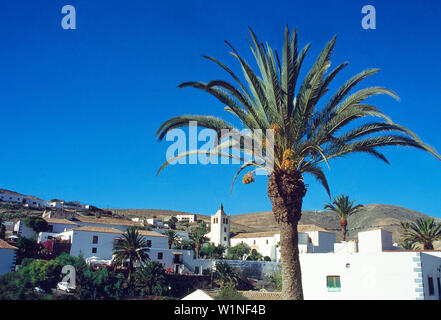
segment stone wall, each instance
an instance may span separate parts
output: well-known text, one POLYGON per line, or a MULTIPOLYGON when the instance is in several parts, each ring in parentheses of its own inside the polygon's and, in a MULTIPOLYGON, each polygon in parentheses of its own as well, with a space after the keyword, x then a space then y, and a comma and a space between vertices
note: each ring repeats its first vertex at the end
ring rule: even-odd
POLYGON ((244 277, 251 278, 258 280, 263 280, 266 278, 281 272, 281 262, 266 262, 260 261, 238 260, 216 260, 220 262, 226 262, 235 267, 239 270, 244 277))

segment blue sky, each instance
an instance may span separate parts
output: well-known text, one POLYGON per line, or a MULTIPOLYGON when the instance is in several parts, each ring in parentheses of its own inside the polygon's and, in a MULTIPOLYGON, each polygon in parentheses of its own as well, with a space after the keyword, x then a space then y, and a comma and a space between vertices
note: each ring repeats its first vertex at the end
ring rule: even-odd
MULTIPOLYGON (((441 4, 435 1, 247 1, 110 1, 1 1, 0 5, 0 93, 1 127, 0 187, 38 196, 44 199, 59 198, 113 208, 151 208, 187 211, 203 214, 215 213, 221 200, 228 214, 271 210, 266 193, 266 177, 258 177, 256 183, 248 185, 237 183, 231 195, 230 186, 238 165, 181 165, 168 167, 158 176, 154 175, 164 160, 169 142, 158 142, 154 136, 158 126, 168 118, 182 114, 211 114, 233 120, 215 98, 194 89, 176 89, 181 82, 195 80, 230 79, 217 66, 202 58, 203 54, 214 56, 240 72, 239 67, 228 53, 224 40, 228 40, 251 62, 252 56, 244 36, 250 25, 262 41, 268 41, 274 49, 282 47, 284 25, 298 29, 300 45, 313 44, 304 65, 303 74, 311 65, 326 42, 337 33, 338 38, 332 61, 334 66, 346 61, 351 62, 335 81, 332 89, 365 68, 379 67, 382 71, 360 86, 379 85, 389 87, 400 95, 401 101, 397 102, 387 96, 370 99, 396 122, 412 129, 426 142, 440 150, 441 88, 441 24, 441 4), (63 30, 61 8, 68 3, 76 8, 77 30, 63 30), (376 30, 365 30, 361 28, 362 8, 366 3, 376 7, 376 30)), ((325 168, 333 196, 344 192, 362 204, 379 203, 399 205, 441 218, 441 163, 429 154, 406 148, 389 148, 384 151, 392 165, 388 165, 370 157, 356 155, 330 162, 331 170, 325 168)), ((309 189, 303 203, 306 210, 321 209, 328 198, 324 189, 308 176, 309 189)))

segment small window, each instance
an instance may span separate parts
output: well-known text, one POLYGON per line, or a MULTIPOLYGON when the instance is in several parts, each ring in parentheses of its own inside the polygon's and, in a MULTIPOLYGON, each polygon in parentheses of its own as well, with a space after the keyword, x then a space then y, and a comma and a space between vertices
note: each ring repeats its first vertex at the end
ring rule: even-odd
POLYGON ((437 281, 438 293, 438 299, 441 300, 441 284, 440 277, 437 277, 437 281))
POLYGON ((256 240, 253 240, 253 244, 255 245, 256 244, 256 240))
POLYGON ((92 248, 92 253, 97 253, 97 248, 92 248))
POLYGON ((92 240, 93 244, 97 244, 98 242, 98 236, 93 236, 93 242, 92 240))
POLYGON ((158 260, 162 260, 163 258, 163 253, 162 252, 158 252, 157 258, 158 260))
POLYGON ((269 242, 267 238, 266 243, 267 245, 269 242))
POLYGON ((428 277, 428 281, 429 295, 432 295, 430 296, 434 295, 434 286, 433 279, 432 277, 428 277))
POLYGON ((341 291, 341 287, 340 276, 327 276, 327 286, 328 292, 339 292, 341 291))
POLYGON ((152 245, 152 241, 151 240, 147 240, 147 247, 151 247, 152 245))
POLYGON ((224 228, 224 232, 227 232, 227 228, 225 226, 224 228))
POLYGON ((199 274, 200 273, 200 269, 199 266, 195 266, 194 272, 195 274, 199 274))
POLYGON ((226 241, 226 237, 224 237, 224 241, 226 241))

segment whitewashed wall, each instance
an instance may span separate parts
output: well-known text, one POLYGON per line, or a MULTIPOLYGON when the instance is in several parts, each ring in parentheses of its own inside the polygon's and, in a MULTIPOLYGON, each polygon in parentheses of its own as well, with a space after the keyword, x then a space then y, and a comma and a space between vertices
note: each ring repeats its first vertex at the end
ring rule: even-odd
POLYGON ((10 249, 0 249, 0 275, 1 275, 5 273, 12 272, 14 269, 15 264, 13 263, 15 262, 16 250, 10 249))
MULTIPOLYGON (((112 259, 114 244, 116 238, 120 238, 123 234, 85 231, 81 231, 73 230, 72 237, 71 255, 78 256, 82 252, 84 259, 95 256, 105 260, 109 260, 112 259), (98 243, 94 244, 93 239, 94 236, 98 236, 98 243), (96 254, 92 252, 92 248, 97 248, 96 254)), ((165 237, 147 236, 143 236, 143 239, 151 241, 151 248, 164 249, 168 249, 168 239, 165 237)))
POLYGON ((74 229, 72 236, 72 244, 70 254, 73 256, 79 256, 81 252, 85 260, 86 259, 93 256, 99 257, 101 259, 108 260, 112 258, 114 243, 115 238, 120 237, 120 235, 113 233, 94 232, 84 231, 75 231, 74 229), (98 236, 98 243, 94 244, 93 241, 93 236, 98 236), (96 254, 92 252, 92 248, 97 248, 96 254))
POLYGON ((421 267, 421 277, 419 281, 421 285, 419 291, 422 292, 421 297, 427 300, 441 300, 441 252, 437 251, 424 251, 426 252, 421 252, 419 265, 416 266, 417 270, 421 267), (430 294, 429 289, 429 277, 431 277, 433 282, 433 294, 430 294))
POLYGON ((37 233, 31 228, 26 226, 25 224, 22 220, 18 220, 14 226, 14 232, 18 234, 17 235, 27 238, 32 239, 36 239, 37 237, 37 233))
POLYGON ((324 253, 333 252, 334 248, 334 244, 336 241, 336 237, 335 233, 330 232, 316 231, 308 231, 304 232, 308 235, 311 241, 312 247, 308 249, 308 253, 324 253))
POLYGON ((64 232, 64 231, 78 227, 77 225, 68 224, 56 223, 48 223, 51 227, 52 225, 52 231, 53 233, 57 233, 64 232))
POLYGON ((325 299, 330 300, 337 299, 380 299, 413 300, 419 298, 417 279, 422 278, 415 269, 418 263, 418 253, 412 252, 400 252, 376 252, 349 254, 320 253, 312 254, 302 254, 300 258, 302 273, 302 279, 305 299, 325 299), (341 292, 329 292, 327 287, 326 276, 340 276, 341 286, 341 292))

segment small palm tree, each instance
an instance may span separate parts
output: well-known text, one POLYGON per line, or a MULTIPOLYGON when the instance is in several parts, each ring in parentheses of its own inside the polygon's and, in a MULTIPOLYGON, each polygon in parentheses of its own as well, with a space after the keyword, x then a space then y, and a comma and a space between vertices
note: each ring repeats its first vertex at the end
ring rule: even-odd
POLYGON ((165 271, 162 265, 158 262, 151 260, 144 263, 141 267, 136 269, 135 276, 135 283, 136 287, 147 293, 148 295, 152 294, 153 289, 156 288, 160 291, 165 287, 165 271))
POLYGON ((177 244, 179 242, 179 238, 176 232, 172 230, 166 230, 168 231, 164 234, 168 237, 168 244, 170 250, 172 246, 177 244))
POLYGON ((360 211, 363 207, 361 204, 354 206, 355 201, 349 202, 349 196, 341 195, 336 197, 335 196, 333 203, 329 203, 325 204, 324 209, 330 210, 336 213, 340 218, 340 223, 342 234, 343 241, 346 241, 347 227, 347 218, 351 215, 355 213, 360 211))
POLYGON ((205 235, 210 231, 205 223, 205 222, 201 222, 197 227, 193 228, 189 235, 189 237, 193 243, 195 248, 195 258, 198 259, 199 257, 199 253, 200 249, 203 244, 208 242, 209 240, 205 235))
POLYGON ((402 238, 403 242, 414 243, 418 243, 423 245, 423 250, 433 250, 433 242, 441 239, 441 224, 435 222, 434 218, 428 218, 424 217, 418 219, 414 222, 406 222, 401 224, 403 229, 403 233, 402 238))
POLYGON ((409 250, 414 251, 418 249, 416 243, 408 240, 402 240, 399 245, 402 248, 406 250, 409 250))
POLYGON ((218 262, 217 264, 216 262, 215 280, 217 284, 218 284, 222 287, 229 285, 236 286, 239 280, 239 276, 235 268, 226 262, 218 262))
POLYGON ((130 282, 132 272, 136 263, 141 264, 145 261, 149 259, 149 257, 147 253, 149 250, 146 240, 139 234, 138 230, 134 229, 127 229, 126 233, 123 234, 121 239, 118 239, 115 245, 113 250, 114 254, 114 260, 116 264, 122 265, 128 261, 128 282, 130 282))
MULTIPOLYGON (((189 126, 195 121, 199 127, 215 130, 220 141, 225 140, 225 129, 234 134, 211 150, 199 149, 186 151, 167 161, 159 168, 158 173, 168 164, 185 157, 198 154, 220 157, 239 158, 243 163, 233 180, 244 170, 254 168, 266 170, 268 174, 267 191, 275 218, 280 227, 280 246, 283 280, 282 299, 303 299, 302 281, 298 245, 298 224, 302 214, 302 203, 307 190, 303 178, 307 173, 316 178, 330 195, 329 187, 322 165, 332 159, 340 158, 353 153, 364 153, 389 163, 377 148, 391 146, 409 146, 429 152, 441 161, 441 156, 431 147, 423 142, 410 130, 393 122, 389 117, 365 100, 381 93, 398 99, 397 95, 387 88, 376 86, 365 88, 352 93, 352 89, 365 79, 377 73, 379 69, 367 69, 350 78, 333 94, 325 98, 335 77, 349 63, 345 62, 330 71, 330 59, 337 37, 328 42, 301 83, 297 84, 302 65, 310 45, 299 51, 296 29, 292 34, 286 26, 280 59, 277 51, 259 41, 251 29, 250 46, 258 68, 256 73, 237 50, 227 42, 233 56, 239 64, 247 84, 223 63, 212 57, 203 56, 218 65, 235 80, 235 84, 222 80, 214 80, 207 83, 196 81, 182 83, 179 87, 192 87, 206 92, 216 97, 230 114, 237 118, 238 127, 221 118, 208 115, 182 115, 167 120, 158 128, 157 135, 161 141, 172 129, 189 126), (357 125, 354 121, 371 117, 376 120, 362 122, 357 125), (255 154, 253 147, 242 141, 248 141, 262 151, 255 154)), ((242 181, 246 184, 254 181, 254 170, 246 173, 242 181)))

